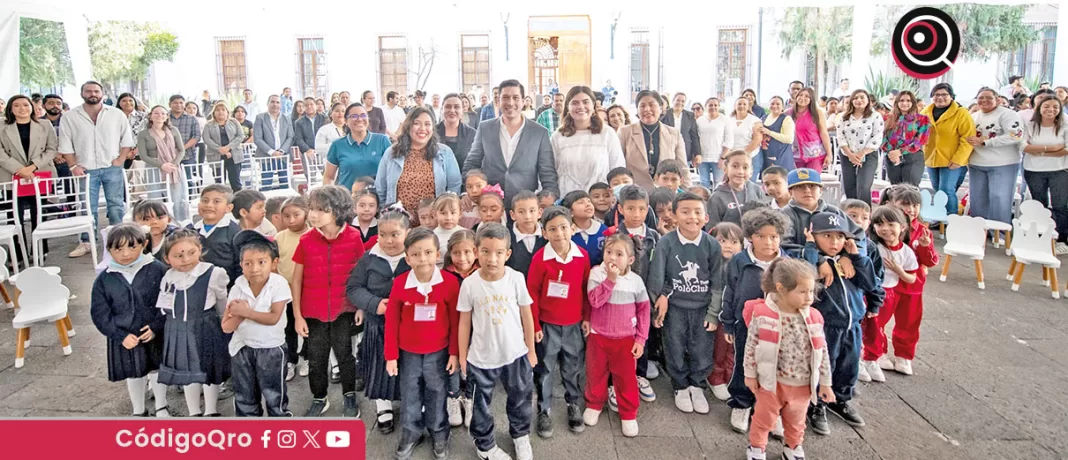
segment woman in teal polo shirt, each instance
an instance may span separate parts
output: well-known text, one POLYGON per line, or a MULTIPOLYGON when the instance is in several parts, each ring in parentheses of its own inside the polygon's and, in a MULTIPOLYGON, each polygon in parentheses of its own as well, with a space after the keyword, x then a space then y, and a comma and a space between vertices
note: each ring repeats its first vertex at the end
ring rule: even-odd
POLYGON ((329 148, 323 179, 324 185, 336 184, 350 190, 357 178, 367 176, 375 178, 380 161, 391 143, 386 135, 373 133, 368 130, 369 118, 367 111, 360 103, 353 103, 345 110, 345 126, 346 136, 334 141, 329 148))

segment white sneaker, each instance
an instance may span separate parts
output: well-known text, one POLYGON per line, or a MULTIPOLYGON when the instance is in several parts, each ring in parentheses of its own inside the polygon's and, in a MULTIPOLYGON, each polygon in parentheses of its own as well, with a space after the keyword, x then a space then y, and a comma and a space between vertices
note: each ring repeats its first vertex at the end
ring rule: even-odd
POLYGON ((912 361, 910 360, 895 357, 893 361, 894 365, 894 370, 899 373, 910 376, 913 375, 912 365, 912 361))
POLYGON ((487 460, 512 460, 512 457, 504 451, 498 446, 494 446, 490 451, 482 452, 484 451, 478 451, 477 453, 480 459, 487 460))
POLYGON ((764 449, 758 448, 753 446, 749 446, 746 450, 747 460, 766 460, 766 454, 764 449))
POLYGON ((639 434, 639 430, 638 425, 636 420, 621 420, 622 432, 625 437, 635 437, 639 434))
POLYGON ((529 435, 527 435, 513 439, 516 452, 516 460, 533 460, 533 453, 529 435))
POLYGON ((879 367, 883 370, 894 370, 894 366, 893 362, 888 355, 884 354, 876 361, 879 367))
POLYGON ((788 447, 784 446, 783 451, 783 458, 786 460, 805 460, 805 455, 802 446, 798 445, 796 448, 792 449, 788 447))
POLYGON ((298 368, 297 374, 302 377, 307 377, 309 373, 309 362, 306 360, 301 360, 298 364, 297 368, 298 368))
POLYGON ((613 386, 609 386, 608 391, 608 405, 610 410, 618 413, 618 403, 616 398, 616 394, 613 386))
POLYGON ((460 427, 463 423, 463 416, 461 412, 460 401, 456 398, 447 398, 447 409, 449 425, 452 427, 460 427))
POLYGON ((871 382, 872 378, 869 374, 868 370, 865 365, 863 361, 861 361, 858 366, 858 375, 857 379, 861 382, 871 382))
POLYGON ((464 416, 463 423, 465 427, 470 427, 471 422, 473 414, 473 400, 465 397, 461 399, 463 410, 464 416))
POLYGON ((659 370, 654 362, 650 361, 648 365, 645 377, 650 380, 656 379, 660 374, 659 370))
POLYGON ((288 382, 294 379, 295 375, 295 368, 294 364, 288 363, 287 362, 286 369, 287 369, 285 381, 288 382))
POLYGON ((676 407, 681 411, 685 413, 692 413, 694 410, 693 403, 688 389, 674 390, 674 399, 676 407))
POLYGON ((596 426, 598 422, 601 411, 588 408, 585 408, 583 415, 583 420, 586 425, 591 426, 596 426))
POLYGON ((692 386, 688 388, 690 395, 694 412, 701 414, 705 414, 709 413, 709 405, 704 392, 703 388, 692 386))
POLYGON ((861 368, 866 368, 868 374, 870 375, 871 381, 876 382, 886 382, 885 374, 882 369, 877 362, 873 361, 862 361, 861 368))
POLYGON ((1055 246, 1055 254, 1058 255, 1068 255, 1068 244, 1062 243, 1063 242, 1058 242, 1055 246))
POLYGON ((714 385, 711 389, 713 396, 717 399, 721 401, 726 401, 730 399, 730 394, 727 385, 714 385))
POLYGON ((652 402, 656 400, 656 395, 649 382, 645 377, 638 377, 637 380, 639 392, 640 400, 648 402, 652 402))
POLYGON ((730 423, 733 430, 740 433, 746 433, 749 428, 749 418, 751 409, 738 409, 736 408, 731 411, 730 423))
POLYGON ((81 243, 73 249, 69 254, 69 258, 76 258, 84 256, 90 253, 92 248, 91 249, 90 243, 81 243))
POLYGON ((782 439, 784 436, 784 428, 781 417, 778 417, 774 426, 770 434, 772 436, 778 439, 782 439))

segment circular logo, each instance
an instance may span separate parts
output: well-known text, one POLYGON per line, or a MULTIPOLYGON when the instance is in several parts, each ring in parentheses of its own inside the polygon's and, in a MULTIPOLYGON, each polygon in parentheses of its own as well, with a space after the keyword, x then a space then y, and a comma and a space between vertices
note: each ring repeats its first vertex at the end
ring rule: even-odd
POLYGON ((933 79, 949 71, 959 55, 961 39, 958 27, 950 16, 937 8, 921 7, 907 12, 897 24, 891 38, 891 49, 895 62, 907 74, 918 79, 933 79))

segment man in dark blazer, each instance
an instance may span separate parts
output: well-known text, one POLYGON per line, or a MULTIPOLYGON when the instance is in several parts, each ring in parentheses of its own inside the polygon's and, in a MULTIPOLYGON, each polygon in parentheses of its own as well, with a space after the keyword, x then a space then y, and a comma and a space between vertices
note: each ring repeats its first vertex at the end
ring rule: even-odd
POLYGON ((257 148, 255 157, 279 157, 279 161, 265 162, 260 166, 272 170, 263 172, 261 190, 280 188, 273 185, 272 173, 277 173, 280 184, 288 184, 287 174, 282 159, 288 155, 293 145, 294 137, 293 125, 289 116, 281 113, 281 101, 277 95, 271 95, 268 100, 268 111, 257 116, 254 125, 253 137, 257 148))
POLYGON ((314 154, 315 135, 321 127, 327 123, 327 118, 325 114, 317 113, 317 106, 313 97, 307 97, 304 102, 305 112, 294 124, 293 145, 299 147, 302 153, 306 155, 310 152, 314 154), (308 111, 307 107, 312 107, 312 111, 308 111))
POLYGON ((672 109, 666 111, 662 117, 661 122, 669 126, 678 128, 683 139, 687 156, 687 160, 692 163, 695 157, 701 154, 700 147, 699 133, 694 113, 685 109, 686 97, 685 93, 679 92, 674 96, 672 109))
POLYGON ((548 131, 537 123, 522 116, 521 111, 525 94, 522 84, 516 80, 506 80, 500 84, 500 117, 480 122, 471 150, 463 164, 463 172, 480 168, 486 175, 490 184, 500 184, 505 194, 505 207, 510 208, 512 197, 521 190, 537 191, 541 189, 559 192, 555 161, 548 131))

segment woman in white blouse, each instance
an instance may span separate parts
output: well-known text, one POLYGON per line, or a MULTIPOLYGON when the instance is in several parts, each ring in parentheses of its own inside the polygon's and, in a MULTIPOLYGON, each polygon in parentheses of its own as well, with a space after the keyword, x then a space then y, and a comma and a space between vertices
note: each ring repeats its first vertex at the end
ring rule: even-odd
POLYGON ((586 86, 574 86, 566 95, 563 114, 560 121, 560 128, 553 133, 550 140, 555 158, 561 197, 575 190, 587 191, 598 182, 605 182, 608 172, 617 167, 624 167, 626 163, 618 136, 601 118, 595 115, 595 96, 593 90, 586 86))
POLYGON ((733 148, 744 150, 751 159, 753 175, 752 180, 757 181, 764 167, 763 156, 759 154, 763 136, 759 129, 762 123, 760 119, 751 113, 750 102, 747 98, 742 97, 737 99, 735 103, 735 109, 729 117, 734 124, 733 148))
MULTIPOLYGON (((1063 114, 1062 103, 1056 98, 1045 98, 1037 107, 1031 119, 1026 121, 1027 142, 1023 157, 1024 178, 1033 198, 1052 210, 1065 211, 1068 207, 1068 153, 1066 149, 1068 145, 1068 115, 1063 114)), ((1059 243, 1058 254, 1068 252, 1068 246, 1062 247, 1064 243, 1059 243)), ((1064 229, 1058 229, 1058 234, 1065 235, 1064 229)))
POLYGON ((714 97, 706 100, 706 115, 697 120, 701 149, 700 161, 696 161, 698 165, 698 171, 702 185, 710 190, 713 188, 709 179, 710 175, 714 176, 714 182, 719 183, 725 173, 719 164, 721 156, 733 148, 734 140, 734 123, 719 112, 720 100, 714 97))
POLYGON ((884 122, 882 116, 873 109, 872 99, 866 90, 859 89, 854 91, 848 100, 850 104, 848 109, 837 125, 837 139, 841 153, 842 175, 842 185, 847 198, 861 200, 871 205, 871 189, 879 161, 877 152, 882 142, 884 131, 884 122))
POLYGON ((327 152, 334 141, 345 136, 345 115, 346 107, 340 103, 335 103, 331 108, 330 117, 331 123, 322 126, 317 132, 315 138, 315 150, 319 152, 327 152))

